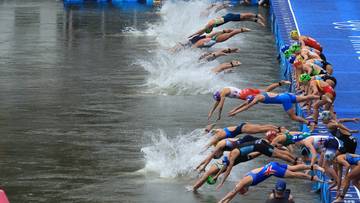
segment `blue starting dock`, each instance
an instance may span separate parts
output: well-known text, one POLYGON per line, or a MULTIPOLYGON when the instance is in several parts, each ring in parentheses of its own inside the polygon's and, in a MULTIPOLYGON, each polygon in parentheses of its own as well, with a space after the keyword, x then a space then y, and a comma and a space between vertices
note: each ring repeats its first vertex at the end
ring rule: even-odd
MULTIPOLYGON (((339 118, 343 118, 360 117, 360 83, 358 78, 360 77, 360 1, 354 0, 342 0, 340 1, 330 0, 271 0, 271 16, 272 30, 275 36, 278 50, 283 45, 292 43, 289 34, 291 30, 297 30, 302 35, 310 36, 316 39, 324 48, 323 52, 327 58, 327 61, 333 65, 334 71, 334 75, 337 79, 338 83, 336 89, 337 97, 335 101, 335 110, 339 118)), ((329 203, 335 200, 336 191, 329 190, 329 184, 314 184, 313 189, 320 190, 322 203, 329 203)), ((282 54, 280 60, 281 78, 293 81, 292 74, 292 66, 288 63, 282 54)), ((351 203, 360 202, 360 193, 355 187, 351 186, 346 195, 344 202, 351 203)), ((326 127, 320 121, 318 127, 313 133, 328 134, 326 127)), ((300 108, 297 108, 297 114, 307 117, 306 113, 300 108)), ((348 126, 353 129, 359 129, 355 125, 350 123, 348 126)), ((359 134, 354 134, 355 138, 359 138, 359 134)), ((300 126, 304 129, 307 126, 300 126)), ((357 153, 360 151, 358 146, 357 153)))

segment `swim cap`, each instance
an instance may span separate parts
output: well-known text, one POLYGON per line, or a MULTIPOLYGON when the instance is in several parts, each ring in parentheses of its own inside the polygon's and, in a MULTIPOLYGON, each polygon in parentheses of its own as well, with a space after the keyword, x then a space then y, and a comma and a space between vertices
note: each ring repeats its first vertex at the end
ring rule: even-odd
POLYGON ((213 98, 214 100, 219 101, 221 100, 220 91, 216 91, 215 93, 214 91, 213 98))
POLYGON ((277 132, 273 130, 268 130, 270 131, 267 131, 265 135, 266 139, 270 141, 270 142, 277 136, 277 132))
POLYGON ((297 52, 299 52, 301 49, 300 45, 296 44, 292 44, 294 45, 290 46, 289 50, 294 53, 297 52))
POLYGON ((299 81, 302 82, 307 82, 311 80, 311 76, 309 74, 303 73, 305 74, 301 74, 299 78, 299 81))
POLYGON ((292 30, 290 33, 291 38, 294 39, 294 38, 299 36, 298 31, 296 30, 292 30))
POLYGON ((330 120, 331 118, 331 116, 330 111, 324 111, 320 113, 319 118, 319 119, 326 120, 330 120))
POLYGON ((216 183, 216 179, 215 179, 211 176, 209 176, 208 175, 207 180, 206 182, 210 185, 212 185, 216 183))
POLYGON ((287 50, 288 50, 290 46, 288 45, 283 45, 280 50, 281 50, 282 54, 283 53, 287 50))
POLYGON ((287 59, 292 56, 293 53, 289 50, 289 49, 285 51, 284 54, 287 59))
POLYGON ((295 56, 291 56, 288 61, 289 61, 290 64, 293 64, 296 59, 296 57, 295 56))
POLYGON ((223 164, 227 166, 228 166, 230 162, 227 156, 224 156, 222 160, 223 164))
POLYGON ((252 102, 254 100, 255 96, 254 95, 250 95, 246 97, 246 99, 248 102, 252 102))

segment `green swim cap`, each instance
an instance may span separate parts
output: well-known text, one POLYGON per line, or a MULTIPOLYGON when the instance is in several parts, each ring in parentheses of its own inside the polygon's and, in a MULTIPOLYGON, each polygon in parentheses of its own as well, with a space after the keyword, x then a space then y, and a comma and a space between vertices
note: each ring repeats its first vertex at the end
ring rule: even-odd
POLYGON ((299 81, 302 82, 307 82, 311 80, 311 76, 309 74, 303 73, 305 74, 301 74, 299 78, 299 81))
POLYGON ((291 46, 290 46, 289 50, 294 53, 297 52, 299 52, 301 49, 300 45, 296 44, 295 44, 291 46))
POLYGON ((290 49, 289 49, 285 51, 284 54, 287 59, 290 58, 293 53, 290 49))
POLYGON ((215 180, 212 176, 208 176, 207 179, 207 183, 210 185, 212 185, 216 183, 216 178, 215 180))

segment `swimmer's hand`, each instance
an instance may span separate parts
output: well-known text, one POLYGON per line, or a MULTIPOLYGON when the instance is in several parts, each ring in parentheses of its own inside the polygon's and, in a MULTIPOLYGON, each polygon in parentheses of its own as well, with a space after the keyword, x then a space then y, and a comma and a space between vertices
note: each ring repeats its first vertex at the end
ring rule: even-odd
POLYGON ((185 186, 185 188, 187 191, 188 192, 193 192, 194 190, 193 186, 189 185, 187 186, 185 186))
POLYGON ((229 112, 228 115, 230 117, 232 117, 236 115, 237 114, 233 112, 229 112))
POLYGON ((359 118, 353 118, 353 122, 358 123, 360 120, 359 118))
POLYGON ((200 165, 202 166, 199 166, 195 169, 200 173, 205 172, 205 169, 204 165, 200 165))

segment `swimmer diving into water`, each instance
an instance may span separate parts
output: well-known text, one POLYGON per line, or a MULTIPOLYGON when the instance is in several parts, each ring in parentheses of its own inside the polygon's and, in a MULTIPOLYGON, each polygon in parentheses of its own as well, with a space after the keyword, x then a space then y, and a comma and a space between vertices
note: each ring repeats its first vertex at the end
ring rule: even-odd
POLYGON ((269 92, 264 92, 264 93, 253 96, 253 95, 248 96, 248 100, 239 106, 233 109, 229 112, 229 116, 234 116, 239 113, 247 110, 253 106, 260 102, 266 104, 282 104, 282 105, 284 109, 292 120, 304 123, 308 125, 312 124, 314 124, 300 116, 297 116, 293 107, 293 103, 298 103, 306 101, 320 99, 320 96, 316 95, 298 96, 294 94, 290 93, 282 93, 278 94, 269 92))
MULTIPOLYGON (((254 169, 245 175, 239 182, 234 189, 230 192, 222 199, 218 202, 225 203, 229 202, 238 194, 244 194, 248 191, 250 186, 254 186, 262 182, 273 175, 279 178, 291 178, 304 179, 313 181, 324 182, 316 176, 311 176, 307 174, 297 171, 310 170, 308 169, 324 170, 320 167, 315 165, 312 167, 308 165, 303 165, 303 164, 292 166, 284 164, 281 164, 277 162, 271 162, 266 165, 262 167, 254 169)), ((219 189, 223 184, 222 182, 217 188, 219 189)))
POLYGON ((263 26, 265 26, 265 20, 261 14, 247 13, 237 14, 231 13, 229 13, 224 16, 223 16, 210 20, 205 27, 201 29, 195 33, 189 36, 189 38, 191 38, 198 35, 202 35, 204 33, 208 33, 212 32, 213 28, 216 27, 220 26, 228 22, 233 21, 253 21, 258 23, 263 26))
POLYGON ((240 89, 233 87, 225 87, 218 91, 214 92, 213 97, 215 101, 215 102, 208 114, 208 122, 217 108, 218 110, 219 108, 219 112, 217 120, 221 120, 221 115, 225 100, 226 97, 231 98, 235 98, 243 100, 246 100, 248 96, 252 95, 253 96, 260 94, 262 91, 264 92, 268 92, 273 90, 276 88, 286 84, 292 84, 288 81, 286 81, 282 80, 282 81, 275 83, 272 84, 266 87, 264 90, 250 88, 240 89))

